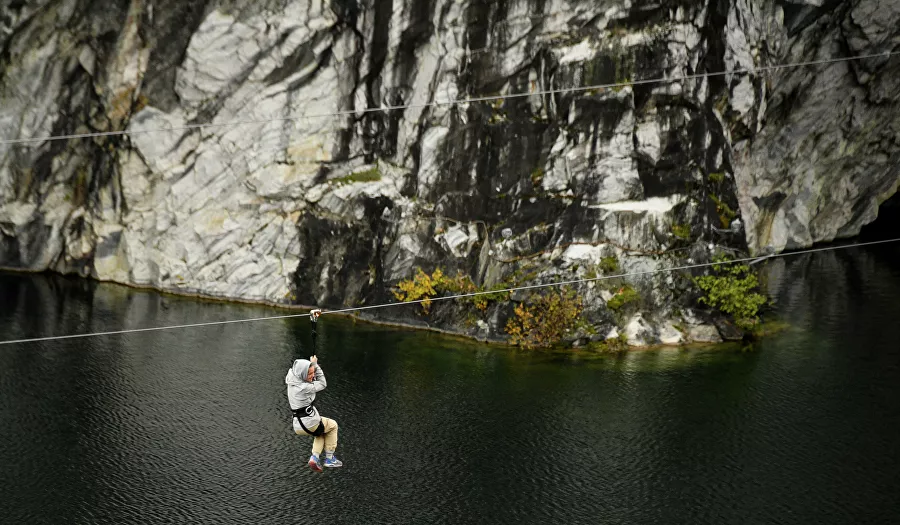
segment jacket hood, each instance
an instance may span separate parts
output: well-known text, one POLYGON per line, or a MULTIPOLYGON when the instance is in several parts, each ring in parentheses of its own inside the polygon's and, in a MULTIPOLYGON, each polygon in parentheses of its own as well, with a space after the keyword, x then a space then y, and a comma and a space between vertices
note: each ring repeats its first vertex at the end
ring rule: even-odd
POLYGON ((308 371, 311 364, 310 360, 302 359, 298 359, 294 361, 292 366, 291 371, 296 377, 296 379, 302 382, 306 382, 308 371))

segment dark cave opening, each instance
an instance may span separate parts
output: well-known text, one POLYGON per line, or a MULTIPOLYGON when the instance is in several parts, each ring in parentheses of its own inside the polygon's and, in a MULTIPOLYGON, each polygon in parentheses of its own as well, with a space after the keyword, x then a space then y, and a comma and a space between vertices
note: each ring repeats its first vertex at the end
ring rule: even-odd
POLYGON ((900 190, 891 197, 880 205, 876 220, 862 228, 859 235, 860 241, 875 241, 891 239, 900 237, 900 190))

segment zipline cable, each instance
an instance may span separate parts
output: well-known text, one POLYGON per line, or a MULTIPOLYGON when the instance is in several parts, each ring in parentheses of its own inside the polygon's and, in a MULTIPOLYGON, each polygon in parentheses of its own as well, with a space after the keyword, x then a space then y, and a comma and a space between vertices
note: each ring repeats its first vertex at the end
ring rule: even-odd
MULTIPOLYGON (((709 267, 720 265, 747 262, 821 252, 898 242, 900 238, 866 242, 849 245, 824 247, 757 257, 751 257, 718 262, 713 262, 614 275, 516 287, 506 289, 477 292, 395 303, 391 303, 334 310, 322 311, 322 315, 345 313, 394 306, 419 304, 426 301, 435 302, 483 295, 560 286, 618 278, 639 276, 709 267)), ((175 325, 67 335, 0 341, 0 345, 5 345, 34 342, 123 334, 230 324, 293 318, 310 317, 309 313, 254 318, 175 325)))
POLYGON ((443 106, 450 106, 498 100, 579 92, 622 87, 681 81, 735 74, 754 73, 797 67, 803 67, 874 58, 887 58, 900 53, 900 51, 880 53, 818 60, 750 68, 667 77, 606 84, 515 93, 446 101, 433 101, 425 103, 390 106, 286 117, 274 117, 263 119, 246 120, 217 123, 195 124, 178 127, 132 130, 113 131, 0 140, 0 145, 9 145, 36 142, 129 135, 163 132, 183 131, 288 121, 347 116, 356 116, 369 113, 443 106))

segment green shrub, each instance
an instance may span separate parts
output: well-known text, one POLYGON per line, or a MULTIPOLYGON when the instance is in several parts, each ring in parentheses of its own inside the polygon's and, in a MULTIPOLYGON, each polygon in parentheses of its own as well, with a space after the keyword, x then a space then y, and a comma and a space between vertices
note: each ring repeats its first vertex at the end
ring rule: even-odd
POLYGON ((607 306, 610 310, 617 311, 627 304, 638 301, 640 297, 637 291, 629 285, 625 285, 607 302, 607 306))
POLYGON ((569 330, 574 328, 583 309, 583 298, 572 290, 561 291, 553 290, 531 296, 529 303, 520 303, 515 309, 514 316, 509 319, 505 328, 506 332, 510 335, 510 343, 526 348, 547 347, 559 342, 569 330))
POLYGON ((615 273, 619 271, 619 262, 616 256, 610 256, 602 258, 599 265, 599 269, 606 274, 611 274, 615 273))
POLYGON ((443 278, 443 272, 439 269, 435 270, 431 276, 422 271, 421 268, 417 268, 417 273, 412 279, 404 280, 398 283, 399 291, 393 291, 394 296, 400 301, 407 302, 422 300, 421 306, 426 314, 429 313, 431 303, 430 298, 437 295, 436 287, 443 278))
MULTIPOLYGON (((510 292, 506 292, 496 291, 508 288, 502 284, 495 285, 488 290, 482 288, 478 288, 471 284, 471 288, 476 288, 472 291, 483 292, 492 292, 466 298, 468 300, 477 308, 482 312, 486 311, 491 302, 497 302, 504 301, 509 299, 510 292)), ((459 293, 473 293, 468 291, 460 291, 459 293)))
POLYGON ((603 353, 619 353, 628 350, 627 337, 624 333, 620 333, 618 337, 604 340, 605 341, 594 342, 589 345, 589 348, 595 351, 603 353))
POLYGON ((382 175, 378 167, 375 166, 371 168, 360 172, 352 173, 340 178, 333 179, 332 182, 336 184, 352 183, 357 182, 373 182, 381 180, 382 175))
MULTIPOLYGON (((706 275, 694 278, 693 281, 704 294, 699 300, 702 304, 708 305, 731 317, 737 326, 745 330, 751 330, 759 324, 758 309, 767 302, 766 297, 756 292, 758 288, 758 280, 756 276, 747 265, 729 264, 724 264, 712 267, 712 275, 706 275)), ((723 256, 715 257, 714 262, 724 262, 729 259, 723 256)))
POLYGON ((728 229, 736 216, 736 213, 724 202, 714 195, 709 196, 716 206, 716 210, 723 228, 728 229))
MULTIPOLYGON (((398 290, 393 291, 394 297, 403 302, 422 300, 421 304, 425 314, 430 313, 431 298, 443 293, 456 294, 468 294, 486 291, 476 286, 469 276, 459 272, 453 277, 448 276, 439 268, 429 275, 417 267, 416 275, 411 279, 400 281, 397 286, 398 290)), ((485 311, 492 301, 508 300, 509 292, 498 292, 466 297, 465 299, 481 311, 485 311)), ((491 290, 500 290, 506 288, 503 284, 494 286, 491 290)))
POLYGON ((672 232, 676 237, 687 241, 690 237, 691 230, 690 225, 686 224, 673 224, 671 228, 672 232))
POLYGON ((718 184, 724 181, 726 175, 722 172, 717 172, 715 173, 710 173, 708 176, 710 181, 714 183, 718 184))

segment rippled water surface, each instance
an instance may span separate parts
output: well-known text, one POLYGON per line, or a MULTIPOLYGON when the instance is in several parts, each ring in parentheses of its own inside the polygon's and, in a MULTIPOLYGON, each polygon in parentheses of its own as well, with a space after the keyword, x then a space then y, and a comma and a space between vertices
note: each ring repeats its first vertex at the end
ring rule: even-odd
MULTIPOLYGON (((324 318, 316 349, 330 385, 317 404, 340 423, 339 455, 346 467, 317 474, 307 468, 310 441, 291 433, 283 379, 291 358, 312 353, 308 319, 284 320, 6 346, 0 346, 0 514, 4 523, 513 523, 831 523, 896 522, 900 508, 900 342, 900 252, 895 247, 810 255, 771 263, 767 276, 781 312, 794 327, 745 353, 736 349, 672 350, 633 353, 621 358, 508 352, 437 335, 324 318)), ((275 310, 189 300, 72 279, 0 275, 0 339, 275 315, 275 310)))

